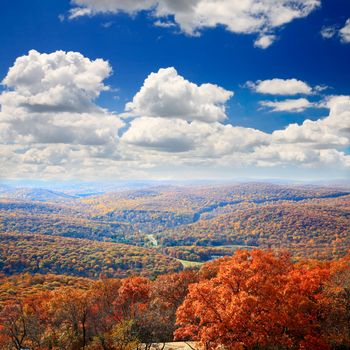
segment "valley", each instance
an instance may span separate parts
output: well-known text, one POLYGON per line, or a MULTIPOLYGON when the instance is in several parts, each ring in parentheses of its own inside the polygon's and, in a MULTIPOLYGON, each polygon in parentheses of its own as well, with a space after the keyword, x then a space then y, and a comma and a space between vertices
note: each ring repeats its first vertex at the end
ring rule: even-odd
POLYGON ((309 257, 324 259, 344 256, 350 247, 350 189, 344 186, 281 185, 264 183, 240 183, 229 185, 141 185, 140 188, 109 190, 90 189, 82 196, 83 191, 48 189, 3 187, 0 193, 0 241, 2 252, 1 270, 8 275, 21 272, 66 274, 72 276, 96 278, 101 274, 111 277, 123 277, 135 274, 151 276, 178 270, 224 256, 232 255, 237 249, 260 249, 289 250, 296 258, 309 257))

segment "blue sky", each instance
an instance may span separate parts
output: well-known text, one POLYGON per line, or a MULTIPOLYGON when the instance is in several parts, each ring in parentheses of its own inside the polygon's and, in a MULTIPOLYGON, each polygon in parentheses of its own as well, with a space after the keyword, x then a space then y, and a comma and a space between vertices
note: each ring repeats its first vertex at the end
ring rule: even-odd
MULTIPOLYGON (((1 5, 0 38, 1 46, 0 75, 3 80, 18 57, 26 56, 31 49, 41 54, 53 53, 59 50, 77 52, 92 61, 100 58, 108 62, 113 73, 103 75, 103 84, 110 89, 101 89, 93 103, 113 114, 123 113, 126 102, 132 101, 149 74, 163 68, 174 67, 178 75, 199 86, 205 83, 215 84, 228 91, 233 91, 234 95, 224 101, 226 118, 220 124, 255 129, 268 134, 285 128, 294 123, 302 124, 305 119, 316 121, 320 118, 328 118, 330 106, 326 104, 330 96, 350 96, 350 45, 340 33, 350 15, 350 2, 346 0, 323 0, 303 17, 288 21, 283 25, 256 30, 251 33, 238 33, 228 29, 227 25, 206 26, 198 28, 199 36, 185 33, 183 21, 179 24, 171 13, 166 18, 155 14, 153 8, 138 12, 99 10, 99 0, 83 1, 54 0, 50 1, 3 0, 1 5), (312 88, 313 92, 308 94, 273 94, 259 93, 247 86, 247 81, 254 82, 275 79, 297 79, 312 88), (273 112, 271 107, 262 106, 262 100, 268 103, 302 98, 307 100, 310 105, 296 112, 292 109, 282 112, 273 112), (264 34, 275 36, 274 42, 268 48, 259 48, 253 43, 264 34), (93 11, 88 14, 70 18, 75 8, 93 11), (176 23, 166 28, 157 26, 155 22, 160 20, 165 22, 172 21, 176 23), (331 28, 332 38, 324 38, 320 32, 326 28, 331 28), (317 86, 325 86, 322 90, 318 92, 317 86)), ((159 164, 171 169, 178 167, 179 156, 186 159, 181 165, 185 170, 193 155, 183 157, 176 149, 171 151, 171 156, 175 155, 177 159, 171 165, 163 163, 170 146, 157 149, 156 145, 165 143, 166 139, 149 146, 143 141, 136 145, 139 149, 131 151, 140 153, 151 149, 147 164, 137 165, 145 170, 140 173, 130 170, 130 176, 140 177, 169 176, 159 164), (156 160, 155 151, 160 151, 160 158, 156 160)), ((302 164, 277 162, 266 167, 255 160, 244 165, 245 171, 227 166, 221 156, 215 176, 220 176, 221 172, 226 176, 247 175, 254 169, 261 169, 256 173, 266 176, 276 173, 276 167, 280 169, 281 176, 291 171, 282 169, 293 169, 308 176, 313 176, 326 165, 302 164)), ((17 170, 10 163, 11 157, 6 153, 5 167, 14 168, 6 175, 12 178, 15 171, 21 177, 27 177, 29 172, 41 176, 56 177, 60 170, 64 172, 67 178, 86 176, 73 170, 73 165, 52 164, 41 155, 41 164, 31 171, 29 165, 17 170), (59 167, 52 173, 52 166, 59 167)), ((21 134, 21 141, 13 142, 21 145, 22 152, 14 149, 12 158, 31 150, 31 158, 36 149, 43 150, 43 144, 68 144, 64 142, 36 141, 29 137, 23 141, 25 135, 21 134)), ((347 176, 349 159, 343 160, 329 176, 336 177, 338 172, 341 177, 347 176)), ((212 168, 206 158, 193 167, 193 177, 203 173, 203 169, 212 168)), ((342 133, 344 140, 340 148, 331 148, 347 157, 350 148, 345 139, 349 136, 342 133)), ((129 127, 135 115, 128 119, 124 118, 118 132, 120 137, 129 127)), ((18 89, 15 83, 11 86, 2 86, 5 91, 18 89)), ((220 0, 222 6, 238 1, 220 0)), ((111 169, 105 172, 108 179, 113 173, 111 169)), ((8 117, 3 117, 8 132, 8 117)), ((114 154, 109 162, 117 162, 114 154)), ((73 141, 75 147, 81 144, 77 141, 73 141)), ((3 98, 2 103, 3 114, 5 102, 3 98)), ((176 141, 170 136, 170 144, 176 141)), ((109 1, 118 5, 118 0, 109 1)), ((325 149, 324 145, 314 148, 325 149)), ((3 141, 4 145, 12 142, 3 141)), ((27 160, 20 160, 24 165, 27 160)))

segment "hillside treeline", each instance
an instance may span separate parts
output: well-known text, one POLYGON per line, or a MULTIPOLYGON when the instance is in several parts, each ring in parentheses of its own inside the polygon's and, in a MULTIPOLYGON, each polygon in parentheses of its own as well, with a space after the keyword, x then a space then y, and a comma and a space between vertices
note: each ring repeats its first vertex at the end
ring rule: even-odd
POLYGON ((165 247, 176 247, 172 249, 168 249, 172 256, 178 256, 182 253, 182 258, 191 258, 200 261, 202 254, 206 259, 210 251, 214 247, 221 247, 222 253, 217 255, 224 255, 228 248, 233 245, 258 247, 262 249, 270 248, 275 249, 289 249, 295 256, 304 257, 311 257, 319 259, 328 259, 343 256, 348 250, 350 246, 350 230, 349 226, 350 212, 350 195, 345 197, 322 200, 317 199, 297 202, 284 201, 260 205, 246 203, 234 208, 221 208, 218 212, 210 213, 210 217, 189 225, 183 225, 171 230, 167 230, 156 234, 159 244, 165 247), (184 246, 197 248, 187 255, 184 246))
POLYGON ((161 274, 182 270, 182 264, 175 259, 159 253, 151 249, 130 245, 70 238, 39 235, 11 234, 0 233, 0 271, 4 274, 9 275, 28 272, 44 274, 51 273, 98 279, 101 274, 107 277, 119 278, 137 274, 149 277, 154 277, 161 274))

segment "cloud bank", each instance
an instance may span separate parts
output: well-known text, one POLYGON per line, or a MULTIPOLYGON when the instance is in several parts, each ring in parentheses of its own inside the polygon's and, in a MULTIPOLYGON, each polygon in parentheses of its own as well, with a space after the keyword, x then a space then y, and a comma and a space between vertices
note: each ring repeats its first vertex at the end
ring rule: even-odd
MULTIPOLYGON (((329 110, 328 115, 316 121, 306 120, 301 124, 290 124, 286 128, 269 133, 228 123, 226 105, 234 93, 214 84, 196 84, 187 80, 171 67, 150 74, 133 98, 126 104, 124 113, 117 115, 98 106, 95 99, 108 88, 103 81, 113 72, 108 62, 102 59, 90 60, 79 53, 58 51, 47 55, 31 50, 27 55, 18 58, 3 80, 6 89, 0 94, 0 163, 3 177, 73 179, 105 179, 164 177, 209 177, 215 172, 221 176, 259 174, 263 170, 276 176, 282 171, 325 173, 326 169, 332 169, 338 174, 350 171, 350 96, 329 96, 324 104, 329 110)), ((277 89, 276 80, 272 84, 262 85, 264 91, 278 95, 301 93, 310 94, 313 90, 305 83, 295 80, 292 84, 278 81, 281 90, 277 89)), ((309 107, 311 102, 304 98, 265 103, 276 110, 299 111, 309 107)))

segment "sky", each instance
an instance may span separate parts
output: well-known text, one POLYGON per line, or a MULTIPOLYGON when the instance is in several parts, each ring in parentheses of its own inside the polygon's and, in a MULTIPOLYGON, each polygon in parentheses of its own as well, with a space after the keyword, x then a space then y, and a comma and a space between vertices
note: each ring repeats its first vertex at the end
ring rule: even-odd
POLYGON ((207 179, 262 178, 327 179, 350 178, 350 2, 346 0, 34 0, 2 0, 0 15, 0 178, 7 179, 95 180, 155 179, 207 179))

